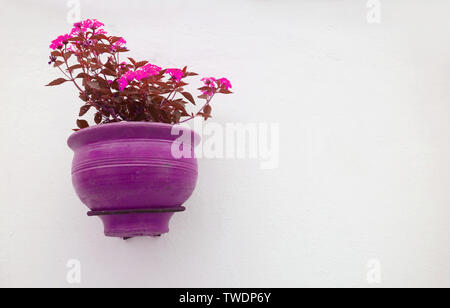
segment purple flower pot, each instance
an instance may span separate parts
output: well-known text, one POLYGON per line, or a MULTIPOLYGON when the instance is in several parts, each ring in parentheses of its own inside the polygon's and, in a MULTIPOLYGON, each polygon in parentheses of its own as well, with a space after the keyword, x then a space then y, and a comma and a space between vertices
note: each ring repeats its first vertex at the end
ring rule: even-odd
POLYGON ((177 134, 172 134, 172 125, 160 123, 136 122, 123 122, 90 127, 75 133, 68 139, 68 145, 75 152, 72 168, 72 179, 75 190, 82 202, 90 209, 89 216, 98 216, 103 220, 105 236, 128 238, 139 236, 157 236, 169 232, 168 223, 174 213, 184 210, 183 204, 193 193, 197 179, 197 161, 194 155, 194 146, 199 143, 200 137, 188 128, 177 126, 177 134), (191 153, 189 157, 176 158, 172 153, 172 148, 179 148, 185 153, 191 153), (189 137, 192 145, 183 143, 178 139, 181 135, 189 137))

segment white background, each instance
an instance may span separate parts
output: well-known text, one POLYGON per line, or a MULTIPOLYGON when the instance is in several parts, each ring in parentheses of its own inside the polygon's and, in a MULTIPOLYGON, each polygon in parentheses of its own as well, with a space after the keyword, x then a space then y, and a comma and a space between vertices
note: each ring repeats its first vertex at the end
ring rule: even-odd
POLYGON ((382 0, 382 19, 380 24, 367 23, 367 0, 292 0, 233 0, 223 1, 189 0, 80 1, 82 18, 98 18, 106 23, 109 32, 126 37, 133 58, 146 59, 165 67, 181 67, 186 65, 205 76, 227 76, 234 84, 235 95, 218 97, 214 103, 214 121, 218 123, 280 123, 279 168, 261 171, 258 160, 201 159, 198 188, 186 204, 188 211, 173 216, 170 233, 158 239, 142 238, 126 241, 104 237, 100 219, 86 217, 86 209, 77 198, 71 186, 70 170, 72 154, 66 144, 81 104, 70 84, 52 88, 43 85, 58 77, 58 72, 47 64, 49 42, 58 35, 69 31, 67 1, 1 1, 0 20, 1 33, 0 200, 0 286, 66 286, 67 260, 78 259, 82 267, 82 287, 349 287, 450 286, 450 162, 450 70, 449 1, 382 0), (373 258, 381 263, 382 284, 372 285, 367 282, 368 263, 373 258))

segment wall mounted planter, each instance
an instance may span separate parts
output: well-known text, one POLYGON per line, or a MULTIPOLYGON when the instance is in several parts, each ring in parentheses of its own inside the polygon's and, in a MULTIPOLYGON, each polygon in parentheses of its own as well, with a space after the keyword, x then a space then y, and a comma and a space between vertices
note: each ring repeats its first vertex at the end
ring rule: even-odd
POLYGON ((68 145, 75 152, 72 168, 72 179, 75 190, 81 201, 90 209, 89 216, 99 216, 103 222, 105 236, 128 238, 140 236, 158 236, 169 231, 169 221, 175 212, 185 211, 183 205, 193 192, 197 181, 197 161, 194 155, 194 146, 199 143, 200 137, 188 128, 178 126, 179 133, 191 138, 193 145, 182 150, 191 152, 191 157, 175 158, 171 153, 172 146, 189 146, 176 139, 180 136, 171 134, 173 125, 159 123, 137 122, 122 122, 91 127, 75 133, 68 139, 68 145))

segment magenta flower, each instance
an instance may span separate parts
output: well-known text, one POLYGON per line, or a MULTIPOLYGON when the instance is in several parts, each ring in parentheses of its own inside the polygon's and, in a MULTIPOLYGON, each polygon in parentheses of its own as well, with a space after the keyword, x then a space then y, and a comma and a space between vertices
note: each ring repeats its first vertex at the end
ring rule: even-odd
POLYGON ((128 83, 127 79, 123 77, 119 78, 121 79, 117 79, 119 80, 117 81, 119 85, 119 90, 122 91, 127 87, 128 83))
POLYGON ((113 44, 116 47, 125 47, 126 42, 127 43, 125 39, 121 38, 113 44))
POLYGON ((214 94, 217 89, 217 85, 216 84, 217 80, 215 78, 212 77, 206 78, 201 79, 201 80, 207 88, 208 86, 209 88, 210 89, 202 90, 202 94, 206 95, 211 96, 214 94))
POLYGON ((134 71, 129 71, 122 76, 122 77, 127 78, 125 79, 129 82, 133 81, 133 80, 136 76, 136 72, 134 71))
POLYGON ((104 26, 105 25, 101 22, 95 19, 89 19, 75 23, 74 24, 72 29, 71 32, 72 35, 78 35, 85 32, 89 29, 92 29, 95 34, 107 34, 105 30, 100 28, 104 26))
POLYGON ((80 35, 78 34, 82 33, 86 32, 88 28, 87 28, 85 24, 86 24, 85 21, 82 21, 74 23, 73 27, 71 31, 71 34, 74 35, 80 35))
POLYGON ((111 50, 112 52, 116 52, 117 48, 122 48, 120 47, 126 48, 125 44, 128 43, 124 40, 126 39, 120 38, 119 40, 114 43, 111 47, 111 50))
POLYGON ((133 71, 128 71, 119 78, 118 82, 119 86, 119 90, 122 91, 126 88, 126 86, 136 78, 137 74, 137 72, 133 71))
POLYGON ((66 35, 61 35, 56 38, 56 39, 52 41, 50 46, 48 47, 54 50, 59 49, 61 49, 64 45, 68 44, 68 40, 73 36, 69 34, 64 34, 66 35))
POLYGON ((228 90, 232 88, 231 82, 226 78, 222 78, 218 80, 217 79, 219 86, 219 87, 223 87, 224 89, 228 90))
POLYGON ((184 76, 184 74, 182 70, 178 69, 167 69, 166 72, 168 74, 176 81, 179 82, 184 76))
POLYGON ((151 76, 158 75, 161 70, 162 70, 161 67, 151 64, 147 64, 144 66, 136 71, 136 80, 140 81, 141 80, 147 78, 151 76))
POLYGON ((101 34, 106 35, 107 33, 104 29, 100 29, 95 32, 97 34, 101 34))
POLYGON ((89 19, 85 21, 90 24, 89 25, 88 27, 94 30, 104 26, 104 24, 96 19, 89 20, 89 19))
POLYGON ((83 23, 81 22, 77 22, 76 24, 75 22, 71 31, 71 35, 77 35, 81 33, 79 32, 84 32, 88 29, 83 28, 83 23))

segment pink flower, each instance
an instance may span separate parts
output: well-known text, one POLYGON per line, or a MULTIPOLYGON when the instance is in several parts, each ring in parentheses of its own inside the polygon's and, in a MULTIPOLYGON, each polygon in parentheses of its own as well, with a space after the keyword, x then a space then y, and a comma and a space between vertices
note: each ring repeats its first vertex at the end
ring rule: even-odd
MULTIPOLYGON (((159 74, 162 69, 158 66, 151 64, 146 64, 146 65, 136 71, 129 71, 124 74, 119 78, 118 82, 119 86, 119 90, 122 91, 126 88, 126 86, 135 79, 139 81, 146 78, 159 74)), ((123 62, 120 64, 123 68, 126 64, 126 62, 123 62)))
POLYGON ((122 91, 127 87, 128 83, 127 79, 122 77, 118 80, 119 88, 119 90, 122 91))
POLYGON ((125 39, 121 38, 113 44, 116 47, 125 47, 126 42, 127 43, 125 39))
POLYGON ((219 87, 223 87, 224 89, 228 90, 232 88, 231 82, 226 78, 222 78, 218 80, 219 87))
POLYGON ((67 34, 59 36, 54 40, 52 41, 50 46, 48 47, 54 50, 59 49, 61 49, 64 45, 68 44, 68 40, 73 37, 71 36, 73 35, 67 34))
POLYGON ((184 76, 184 74, 182 70, 178 69, 167 69, 166 72, 168 74, 176 81, 179 82, 184 76))
POLYGON ((77 22, 76 24, 75 22, 71 31, 72 36, 73 35, 77 35, 81 33, 79 32, 85 32, 86 30, 87 29, 83 28, 83 23, 81 22, 77 22))
POLYGON ((99 34, 106 35, 107 33, 104 29, 100 29, 98 30, 94 33, 99 34))
POLYGON ((161 67, 151 64, 147 64, 144 66, 136 71, 136 76, 135 78, 139 81, 143 79, 147 78, 151 76, 157 75, 161 71, 161 67))
POLYGON ((215 78, 212 77, 206 78, 201 79, 201 80, 207 88, 208 86, 209 88, 210 89, 202 90, 202 92, 205 95, 212 96, 215 92, 217 90, 217 86, 216 84, 217 80, 215 78))
POLYGON ((129 83, 133 81, 137 75, 137 72, 133 71, 128 71, 119 78, 118 82, 120 91, 123 91, 129 83))
POLYGON ((88 19, 83 21, 82 21, 75 23, 74 22, 73 28, 71 32, 72 35, 77 35, 85 32, 89 29, 93 29, 94 33, 101 34, 106 34, 106 31, 102 29, 98 29, 104 26, 105 25, 101 22, 95 19, 88 19))
POLYGON ((100 28, 104 26, 104 24, 96 19, 91 19, 93 20, 86 20, 90 22, 90 28, 94 30, 100 28))
POLYGON ((136 72, 134 71, 129 71, 122 76, 122 77, 127 78, 125 79, 129 82, 133 81, 133 80, 136 76, 136 72))
POLYGON ((124 40, 126 39, 120 38, 119 40, 114 43, 113 44, 111 47, 111 51, 114 52, 116 52, 117 48, 126 48, 125 44, 128 43, 124 40))

